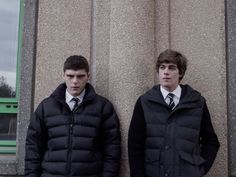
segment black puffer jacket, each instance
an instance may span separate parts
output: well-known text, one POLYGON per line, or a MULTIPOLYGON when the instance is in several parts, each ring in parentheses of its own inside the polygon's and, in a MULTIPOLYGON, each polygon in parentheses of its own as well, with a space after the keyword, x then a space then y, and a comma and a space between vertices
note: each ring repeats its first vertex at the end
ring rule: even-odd
POLYGON ((214 161, 219 147, 219 142, 212 125, 210 115, 205 100, 200 93, 194 90, 189 85, 181 85, 182 91, 180 101, 173 111, 169 110, 168 106, 165 102, 160 90, 160 86, 156 86, 138 99, 134 111, 129 131, 129 157, 131 177, 201 177, 208 172, 214 161))
POLYGON ((106 99, 96 94, 93 88, 90 84, 86 84, 86 93, 84 99, 76 113, 72 113, 65 101, 65 95, 66 85, 62 83, 52 94, 52 95, 41 102, 35 112, 31 120, 28 130, 26 141, 25 173, 25 177, 117 177, 120 164, 120 134, 118 118, 111 103, 106 99))

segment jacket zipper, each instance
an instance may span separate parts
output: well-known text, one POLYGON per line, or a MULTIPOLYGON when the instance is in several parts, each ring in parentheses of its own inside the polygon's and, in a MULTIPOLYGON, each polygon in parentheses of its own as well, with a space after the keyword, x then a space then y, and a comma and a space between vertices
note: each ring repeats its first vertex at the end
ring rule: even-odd
POLYGON ((71 177, 71 166, 72 152, 72 139, 73 133, 74 119, 74 113, 73 113, 70 121, 69 130, 69 143, 68 158, 68 167, 67 165, 68 173, 68 177, 71 177))

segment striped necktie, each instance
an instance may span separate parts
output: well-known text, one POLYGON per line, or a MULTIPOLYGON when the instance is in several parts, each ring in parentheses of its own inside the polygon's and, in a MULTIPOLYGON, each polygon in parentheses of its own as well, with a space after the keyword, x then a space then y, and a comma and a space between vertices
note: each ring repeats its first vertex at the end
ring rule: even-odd
POLYGON ((75 112, 79 106, 79 102, 80 102, 79 98, 72 98, 73 99, 71 100, 75 102, 74 106, 72 110, 72 112, 75 112))
POLYGON ((168 107, 169 105, 170 110, 174 110, 173 109, 175 106, 174 99, 173 101, 174 95, 173 93, 170 93, 166 96, 169 98, 169 102, 168 107))

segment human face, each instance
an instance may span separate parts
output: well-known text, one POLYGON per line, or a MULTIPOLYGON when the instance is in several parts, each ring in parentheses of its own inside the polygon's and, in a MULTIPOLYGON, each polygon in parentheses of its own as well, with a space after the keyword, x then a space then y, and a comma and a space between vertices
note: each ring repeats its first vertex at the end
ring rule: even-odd
POLYGON ((64 73, 64 79, 67 87, 67 91, 73 96, 78 96, 83 90, 84 89, 89 78, 89 73, 87 73, 84 69, 74 70, 70 69, 66 69, 64 73))
POLYGON ((176 89, 179 84, 179 79, 181 75, 179 74, 179 70, 176 64, 172 63, 162 63, 159 68, 158 71, 159 81, 162 87, 168 91, 171 92, 176 89))

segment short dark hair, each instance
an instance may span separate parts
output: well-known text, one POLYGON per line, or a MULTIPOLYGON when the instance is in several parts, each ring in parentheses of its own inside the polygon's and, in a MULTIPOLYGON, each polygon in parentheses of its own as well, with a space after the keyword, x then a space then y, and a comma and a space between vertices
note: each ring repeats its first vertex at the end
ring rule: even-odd
POLYGON ((65 72, 68 69, 77 70, 84 69, 88 74, 89 70, 89 66, 88 62, 86 58, 80 55, 71 55, 73 56, 69 56, 64 63, 63 71, 65 72))
POLYGON ((164 51, 158 56, 156 66, 157 72, 159 72, 159 66, 160 68, 161 64, 166 63, 172 63, 176 64, 179 71, 179 74, 181 74, 181 77, 178 79, 182 80, 184 76, 187 69, 187 59, 184 55, 177 51, 170 49, 168 49, 164 51))

